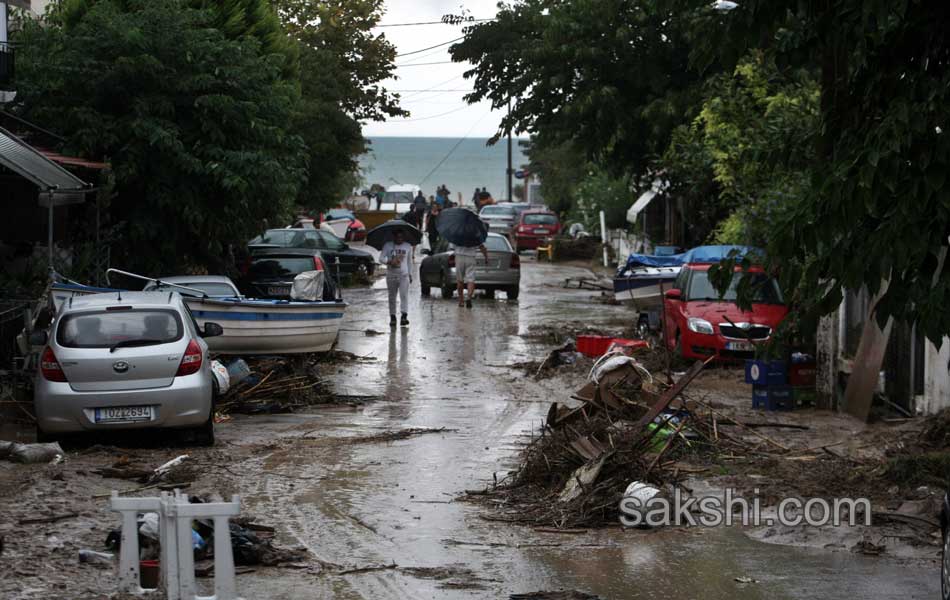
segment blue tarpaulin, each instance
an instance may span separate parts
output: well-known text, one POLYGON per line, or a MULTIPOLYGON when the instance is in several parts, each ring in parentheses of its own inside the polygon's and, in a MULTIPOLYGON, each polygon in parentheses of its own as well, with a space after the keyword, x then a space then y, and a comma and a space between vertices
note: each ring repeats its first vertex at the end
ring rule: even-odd
POLYGON ((682 255, 682 264, 693 263, 717 263, 724 259, 733 258, 740 260, 746 256, 764 258, 764 251, 759 248, 749 246, 727 245, 715 245, 713 246, 701 246, 691 249, 682 255))
POLYGON ((662 256, 637 254, 632 254, 627 258, 626 268, 630 268, 638 266, 661 267, 667 267, 680 266, 684 263, 683 258, 684 254, 679 254, 662 256))

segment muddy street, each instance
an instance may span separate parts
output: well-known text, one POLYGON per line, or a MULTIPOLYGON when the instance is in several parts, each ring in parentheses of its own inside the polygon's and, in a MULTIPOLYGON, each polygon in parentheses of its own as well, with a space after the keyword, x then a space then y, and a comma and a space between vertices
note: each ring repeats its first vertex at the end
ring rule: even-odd
MULTIPOLYGON (((936 553, 904 559, 863 556, 848 551, 783 546, 750 540, 740 528, 633 530, 613 528, 577 533, 552 533, 490 520, 486 507, 459 500, 466 490, 482 489, 513 468, 517 451, 536 433, 552 400, 574 384, 557 377, 536 381, 502 365, 534 359, 551 347, 524 334, 552 320, 622 327, 629 314, 626 308, 591 303, 592 291, 560 289, 561 278, 584 275, 584 269, 524 261, 521 301, 481 299, 469 311, 437 296, 420 299, 417 281, 411 290, 410 326, 389 331, 384 282, 346 292, 351 306, 337 347, 365 359, 328 366, 336 393, 379 398, 353 406, 317 407, 295 414, 240 416, 219 425, 219 440, 215 449, 161 449, 158 458, 190 453, 200 473, 189 491, 241 495, 243 511, 274 527, 280 545, 309 549, 313 560, 274 568, 260 568, 237 576, 244 598, 507 598, 509 594, 553 590, 578 590, 605 598, 893 598, 932 598, 939 592, 936 553)), ((7 489, 28 490, 16 505, 5 495, 0 530, 5 539, 0 596, 13 599, 103 597, 115 589, 105 571, 75 562, 79 547, 97 548, 118 519, 97 494, 132 486, 88 472, 114 457, 108 448, 93 447, 71 454, 56 479, 49 474, 55 468, 0 463, 0 477, 7 489), (79 518, 26 527, 15 522, 34 511, 68 509, 79 518)))

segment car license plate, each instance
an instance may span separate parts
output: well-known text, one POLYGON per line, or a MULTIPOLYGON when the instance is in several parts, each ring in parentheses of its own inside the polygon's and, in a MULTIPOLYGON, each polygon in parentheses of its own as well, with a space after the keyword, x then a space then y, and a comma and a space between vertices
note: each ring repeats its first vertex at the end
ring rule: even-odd
POLYGON ((549 232, 545 229, 534 229, 534 234, 546 235, 549 232))
POLYGON ((735 342, 726 342, 726 350, 741 351, 748 352, 754 350, 754 346, 751 342, 741 341, 735 342))
POLYGON ((290 294, 290 288, 285 286, 268 286, 267 291, 268 295, 273 296, 285 296, 290 294))
POLYGON ((153 418, 153 406, 126 406, 124 407, 108 407, 95 409, 95 423, 121 422, 127 422, 148 421, 153 418))

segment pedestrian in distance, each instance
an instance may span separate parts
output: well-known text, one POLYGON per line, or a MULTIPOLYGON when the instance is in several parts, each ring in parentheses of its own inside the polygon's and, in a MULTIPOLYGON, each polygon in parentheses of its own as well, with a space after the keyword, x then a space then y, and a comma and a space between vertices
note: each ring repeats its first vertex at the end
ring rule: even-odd
POLYGON ((408 298, 409 287, 412 280, 413 246, 406 241, 403 232, 397 230, 393 235, 393 240, 384 244, 380 254, 380 262, 387 266, 386 279, 390 317, 390 327, 397 327, 397 293, 399 298, 399 309, 401 309, 401 319, 399 324, 404 327, 409 326, 408 313, 408 298))
POLYGON ((458 305, 471 308, 475 289, 476 277, 476 265, 478 252, 480 251, 487 264, 488 259, 487 250, 484 244, 480 244, 474 247, 458 246, 454 246, 455 262, 457 285, 457 291, 459 299, 458 305), (468 295, 465 299, 464 291, 467 286, 468 295))
POLYGON ((472 197, 472 201, 474 206, 478 207, 479 204, 480 196, 482 189, 477 187, 476 187, 472 197))
POLYGON ((413 203, 415 207, 421 207, 424 209, 426 205, 426 200, 421 190, 420 189, 415 197, 413 203))
POLYGON ((430 250, 434 253, 436 252, 436 246, 439 240, 439 234, 437 228, 438 217, 441 211, 440 207, 437 205, 433 205, 430 209, 426 221, 426 231, 428 238, 430 250))

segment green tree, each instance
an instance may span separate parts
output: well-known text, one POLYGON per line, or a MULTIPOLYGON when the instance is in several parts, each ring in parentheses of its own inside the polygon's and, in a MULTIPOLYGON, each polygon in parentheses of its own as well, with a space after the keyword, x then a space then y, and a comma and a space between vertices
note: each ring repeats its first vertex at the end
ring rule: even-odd
POLYGON ((367 142, 362 135, 360 121, 377 120, 409 114, 398 106, 399 97, 385 89, 380 83, 393 75, 396 49, 384 36, 373 31, 383 12, 383 0, 273 0, 285 29, 298 44, 300 59, 302 100, 295 119, 296 129, 306 141, 310 166, 306 185, 300 190, 299 203, 314 210, 335 206, 346 194, 358 169, 357 157, 367 150, 367 142))
POLYGON ((583 223, 588 231, 600 233, 599 213, 603 210, 605 214, 605 224, 609 229, 626 227, 626 212, 635 198, 628 177, 614 177, 604 169, 588 165, 589 172, 578 184, 575 189, 576 201, 570 214, 571 220, 583 223))
POLYGON ((541 194, 548 208, 559 214, 566 214, 573 209, 576 199, 576 187, 587 174, 588 166, 583 153, 577 149, 570 143, 550 144, 543 136, 532 135, 530 139, 520 142, 529 161, 528 169, 541 177, 541 194))
POLYGON ((950 21, 950 3, 921 0, 844 0, 833 2, 786 0, 746 0, 723 18, 709 16, 703 25, 705 47, 696 52, 732 61, 755 47, 765 50, 781 70, 809 68, 818 69, 820 123, 815 137, 814 160, 809 169, 811 192, 792 204, 774 228, 768 244, 769 256, 787 284, 796 287, 807 316, 816 316, 839 306, 843 290, 866 286, 875 294, 884 280, 890 282, 876 310, 880 321, 892 317, 917 324, 918 330, 937 344, 950 330, 950 266, 945 259, 950 231, 950 139, 946 130, 950 119, 950 35, 944 25, 950 21))
POLYGON ((505 130, 539 132, 547 138, 549 148, 569 142, 595 163, 638 178, 649 175, 653 159, 665 151, 673 128, 691 120, 698 108, 704 75, 689 68, 693 16, 689 10, 674 11, 665 0, 579 0, 572 2, 529 0, 500 8, 495 20, 471 27, 463 41, 449 48, 454 61, 469 60, 476 66, 465 75, 473 79, 474 91, 466 97, 471 103, 488 99, 496 109, 512 103, 512 108, 502 121, 498 136, 505 130))
POLYGON ((151 273, 172 272, 200 265, 216 270, 225 268, 228 244, 243 244, 266 219, 276 223, 288 217, 304 173, 306 148, 290 126, 298 97, 297 83, 285 79, 286 55, 263 53, 261 42, 252 35, 230 39, 215 26, 217 15, 174 0, 131 0, 127 2, 96 1, 74 19, 54 21, 48 26, 29 24, 18 34, 18 110, 25 116, 66 134, 72 150, 84 156, 107 157, 113 166, 117 196, 111 214, 127 224, 112 253, 114 263, 151 273))

